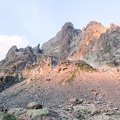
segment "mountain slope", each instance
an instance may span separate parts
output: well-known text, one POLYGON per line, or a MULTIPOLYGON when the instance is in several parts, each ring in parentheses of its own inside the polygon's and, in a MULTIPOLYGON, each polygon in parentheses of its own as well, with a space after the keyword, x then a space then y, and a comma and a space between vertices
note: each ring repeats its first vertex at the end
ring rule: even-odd
POLYGON ((0 91, 4 91, 0 93, 0 105, 5 105, 8 107, 14 107, 23 106, 30 101, 38 101, 42 103, 46 106, 53 107, 58 106, 63 103, 67 101, 72 97, 82 98, 87 100, 98 99, 102 96, 103 103, 109 100, 118 108, 120 105, 119 100, 120 102, 119 94, 120 96, 120 85, 119 81, 120 75, 119 76, 120 68, 120 27, 116 25, 112 24, 109 28, 105 28, 104 26, 99 23, 93 21, 88 24, 83 30, 74 29, 73 24, 68 22, 63 26, 61 31, 57 33, 57 35, 49 41, 44 44, 40 50, 39 45, 33 48, 29 46, 25 48, 21 48, 19 49, 15 46, 11 47, 6 56, 5 59, 0 62, 0 91), (91 94, 91 90, 99 92, 99 95, 91 94), (105 71, 100 72, 101 69, 105 71))
MULTIPOLYGON (((66 67, 66 64, 61 64, 55 67, 55 69, 51 71, 45 76, 40 77, 39 74, 33 75, 35 76, 30 76, 25 80, 24 81, 13 86, 8 89, 4 90, 4 92, 0 93, 0 104, 1 106, 5 106, 9 108, 16 107, 21 107, 25 106, 28 102, 36 101, 44 105, 45 107, 56 108, 67 101, 72 98, 76 98, 83 99, 88 101, 97 100, 101 102, 103 104, 107 104, 110 102, 115 106, 119 108, 120 106, 120 97, 119 99, 120 93, 120 81, 119 83, 120 74, 118 73, 111 73, 113 74, 107 73, 98 73, 100 72, 82 70, 77 66, 73 63, 74 64, 71 64, 66 67), (96 91, 99 95, 95 95, 92 91, 92 90, 96 91)), ((36 69, 35 71, 34 68, 32 72, 36 73, 36 69)))

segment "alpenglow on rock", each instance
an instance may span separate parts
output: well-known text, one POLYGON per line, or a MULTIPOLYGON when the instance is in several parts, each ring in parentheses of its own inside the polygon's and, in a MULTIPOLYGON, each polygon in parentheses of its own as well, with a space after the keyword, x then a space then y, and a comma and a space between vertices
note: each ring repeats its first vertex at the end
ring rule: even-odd
POLYGON ((113 67, 118 66, 120 65, 120 27, 116 25, 112 24, 111 24, 109 28, 106 28, 99 23, 95 22, 90 22, 90 24, 88 24, 86 28, 82 31, 81 38, 82 39, 79 45, 79 49, 77 53, 74 57, 78 58, 76 59, 81 59, 85 61, 89 64, 95 67, 99 68, 104 66, 108 67, 113 66, 113 67))
POLYGON ((18 73, 21 77, 21 74, 25 76, 25 78, 28 78, 30 74, 31 75, 35 76, 36 73, 39 76, 47 76, 52 69, 54 71, 55 66, 59 63, 63 63, 67 61, 72 62, 78 62, 81 60, 85 62, 89 65, 98 70, 102 69, 107 70, 110 68, 117 69, 115 70, 120 71, 120 27, 112 23, 109 28, 105 28, 102 24, 94 21, 91 21, 88 25, 81 30, 77 29, 74 28, 73 24, 69 22, 65 23, 62 27, 61 31, 58 32, 55 37, 54 37, 47 42, 43 44, 42 48, 40 50, 40 44, 33 48, 29 46, 25 48, 20 48, 19 50, 16 46, 12 46, 8 52, 4 60, 0 61, 0 80, 3 81, 0 85, 0 91, 1 91, 16 81, 16 75, 18 79, 18 73), (25 73, 28 70, 29 75, 25 73), (15 78, 12 81, 11 83, 11 78, 15 78), (8 83, 8 85, 4 85, 4 83, 8 83), (30 72, 31 69, 35 72, 30 72), (6 81, 8 82, 3 82, 6 81))

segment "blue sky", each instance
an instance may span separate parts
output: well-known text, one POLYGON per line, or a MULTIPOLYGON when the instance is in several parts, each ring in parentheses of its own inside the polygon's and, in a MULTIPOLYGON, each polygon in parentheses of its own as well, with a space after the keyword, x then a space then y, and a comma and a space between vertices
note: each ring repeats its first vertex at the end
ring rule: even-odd
POLYGON ((3 59, 8 50, 12 45, 17 45, 19 49, 19 47, 24 47, 29 45, 32 46, 36 46, 39 42, 41 45, 45 42, 56 35, 56 34, 61 28, 64 24, 66 22, 71 22, 73 23, 75 28, 77 28, 81 29, 85 26, 91 21, 96 21, 101 22, 104 26, 109 27, 109 23, 114 23, 120 25, 120 13, 119 15, 120 9, 120 0, 0 0, 0 59, 3 59))

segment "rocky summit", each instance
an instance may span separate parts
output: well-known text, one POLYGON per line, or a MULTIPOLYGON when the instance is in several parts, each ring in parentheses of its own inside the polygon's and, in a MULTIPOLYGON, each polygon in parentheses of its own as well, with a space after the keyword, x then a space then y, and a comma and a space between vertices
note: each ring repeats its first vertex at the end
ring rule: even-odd
POLYGON ((44 54, 51 55, 56 57, 60 60, 65 60, 68 56, 70 54, 71 46, 70 46, 72 43, 74 38, 78 36, 81 32, 81 30, 79 29, 75 29, 72 23, 68 22, 62 27, 61 31, 58 32, 56 36, 51 39, 47 42, 43 44, 42 49, 44 54))
POLYGON ((11 47, 5 57, 0 63, 0 120, 11 120, 15 119, 22 120, 120 120, 120 66, 120 27, 112 23, 111 22, 110 27, 106 28, 100 23, 95 21, 91 21, 87 26, 82 29, 76 29, 72 23, 68 22, 64 24, 59 32, 52 38, 45 43, 40 47, 40 43, 35 47, 18 48, 15 45, 11 47))

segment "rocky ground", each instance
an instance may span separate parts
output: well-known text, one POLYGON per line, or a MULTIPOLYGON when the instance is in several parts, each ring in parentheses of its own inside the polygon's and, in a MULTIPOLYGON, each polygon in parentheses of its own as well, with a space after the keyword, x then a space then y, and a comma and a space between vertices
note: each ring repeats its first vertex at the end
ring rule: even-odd
MULTIPOLYGON (((37 102, 41 104, 46 108, 56 112, 59 114, 58 120, 59 120, 61 115, 62 113, 62 117, 61 119, 65 120, 69 119, 78 120, 76 119, 97 120, 111 120, 107 118, 115 115, 112 114, 114 113, 119 119, 120 100, 120 76, 119 72, 110 72, 112 73, 94 71, 89 69, 89 71, 85 70, 77 69, 75 68, 79 68, 72 64, 67 67, 66 68, 64 64, 58 66, 46 76, 44 76, 41 78, 35 74, 34 76, 29 74, 29 78, 20 83, 17 84, 5 90, 1 93, 0 94, 0 106, 9 109, 9 110, 13 108, 25 108, 26 104, 33 101, 37 102), (71 106, 66 102, 73 98, 85 101, 81 104, 76 106, 77 105, 71 106), (92 116, 91 117, 91 113, 92 112, 88 112, 92 108, 91 107, 95 108, 95 110, 99 110, 97 114, 92 116), (87 116, 81 109, 85 109, 85 111, 88 110, 88 111, 87 116), (81 116, 80 118, 74 117, 74 113, 77 116, 81 116), (110 112, 110 115, 108 117, 107 112, 110 112)), ((116 118, 115 118, 112 119, 115 120, 120 120, 116 118)), ((32 71, 30 72, 34 72, 36 71, 32 71)))
POLYGON ((74 99, 71 99, 67 102, 65 104, 61 105, 57 108, 52 109, 48 108, 45 108, 40 104, 36 102, 32 102, 22 108, 13 108, 5 112, 3 108, 1 113, 0 111, 0 120, 36 120, 120 120, 120 112, 118 108, 113 107, 111 103, 109 103, 109 105, 104 104, 97 100, 98 101, 93 100, 91 101, 87 101, 82 99, 78 99, 72 98, 74 99))

